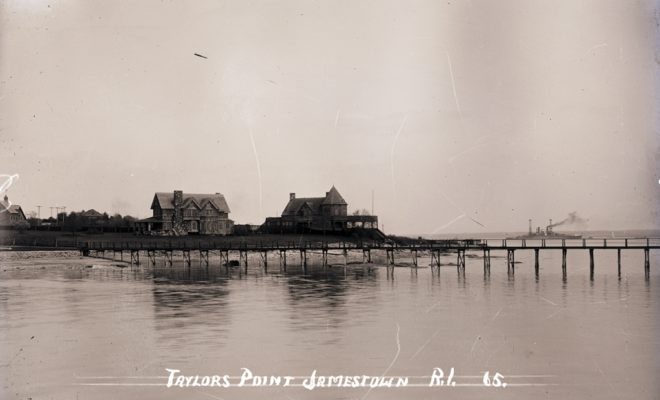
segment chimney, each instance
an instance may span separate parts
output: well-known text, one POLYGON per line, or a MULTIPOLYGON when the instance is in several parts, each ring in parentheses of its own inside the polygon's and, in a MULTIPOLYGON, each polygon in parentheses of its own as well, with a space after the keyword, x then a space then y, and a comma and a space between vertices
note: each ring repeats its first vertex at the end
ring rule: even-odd
POLYGON ((179 206, 183 203, 183 195, 181 190, 174 190, 173 195, 173 201, 175 208, 179 206))
POLYGON ((549 224, 547 228, 547 232, 548 234, 552 232, 552 219, 549 219, 549 224))
POLYGON ((174 190, 173 195, 173 207, 174 205, 173 221, 175 226, 178 226, 183 223, 183 211, 181 208, 183 201, 183 192, 180 190, 174 190))
POLYGON ((290 193, 290 200, 294 200, 296 197, 295 193, 290 193))

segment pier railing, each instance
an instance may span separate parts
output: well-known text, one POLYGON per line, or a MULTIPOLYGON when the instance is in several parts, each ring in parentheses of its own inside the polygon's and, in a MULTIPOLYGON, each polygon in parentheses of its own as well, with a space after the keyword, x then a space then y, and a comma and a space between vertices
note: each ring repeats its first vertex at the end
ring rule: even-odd
POLYGON ((298 241, 257 241, 245 242, 238 240, 225 240, 221 241, 207 240, 188 240, 176 241, 169 240, 103 241, 88 241, 80 243, 80 248, 88 250, 161 250, 165 251, 176 250, 237 250, 250 251, 299 250, 329 250, 362 249, 417 250, 454 250, 541 249, 651 249, 660 248, 660 238, 630 238, 620 239, 604 238, 600 239, 480 239, 454 240, 416 241, 406 243, 386 242, 364 242, 358 241, 334 242, 302 240, 298 241))
POLYGON ((30 248, 45 248, 83 250, 204 250, 246 250, 261 251, 284 250, 328 250, 361 249, 425 250, 452 250, 463 249, 467 250, 548 249, 656 249, 660 248, 660 238, 596 238, 574 239, 467 239, 441 240, 412 240, 404 242, 346 241, 341 242, 318 240, 251 240, 245 241, 238 238, 199 239, 179 238, 170 239, 166 238, 152 239, 137 238, 133 240, 88 240, 53 238, 18 238, 0 238, 0 246, 10 246, 30 248))

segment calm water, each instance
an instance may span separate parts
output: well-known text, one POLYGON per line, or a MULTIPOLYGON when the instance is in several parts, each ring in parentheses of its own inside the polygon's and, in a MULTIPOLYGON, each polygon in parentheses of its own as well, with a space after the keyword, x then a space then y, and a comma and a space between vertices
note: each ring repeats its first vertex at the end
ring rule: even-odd
MULTIPOLYGON (((507 276, 503 253, 493 252, 491 278, 484 279, 481 258, 468 258, 465 278, 458 275, 455 266, 443 266, 439 276, 427 268, 396 268, 392 278, 378 262, 370 270, 354 264, 347 269, 310 267, 304 276, 295 257, 290 257, 287 273, 280 272, 276 258, 270 259, 267 274, 259 266, 257 257, 251 259, 247 275, 234 270, 228 277, 216 258, 209 269, 159 266, 139 269, 121 268, 97 260, 43 253, 0 253, 0 336, 2 399, 185 399, 236 398, 314 399, 485 398, 518 399, 541 398, 660 399, 660 283, 660 255, 652 251, 651 279, 644 280, 642 251, 623 251, 623 278, 616 278, 616 251, 597 251, 595 281, 589 280, 587 251, 569 251, 568 281, 561 281, 561 252, 541 251, 540 279, 534 277, 533 252, 518 251, 515 277, 507 276), (183 374, 239 376, 243 367, 258 375, 309 376, 314 369, 320 375, 409 376, 411 385, 404 388, 318 388, 312 391, 299 387, 166 388, 167 368, 182 370, 183 374), (454 369, 458 386, 431 388, 414 384, 428 384, 433 368, 454 369), (497 389, 479 386, 485 371, 501 373, 509 386, 497 389)), ((429 259, 422 259, 419 266, 428 266, 429 259)), ((449 255, 442 262, 456 262, 449 255)), ((410 261, 404 253, 398 261, 410 261)))

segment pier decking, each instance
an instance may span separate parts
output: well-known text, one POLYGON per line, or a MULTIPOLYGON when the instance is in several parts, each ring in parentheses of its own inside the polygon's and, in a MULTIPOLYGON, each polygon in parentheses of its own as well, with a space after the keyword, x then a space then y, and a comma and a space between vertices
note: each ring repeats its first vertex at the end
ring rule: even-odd
POLYGON ((328 266, 328 254, 339 254, 344 256, 344 265, 348 264, 349 254, 361 253, 363 263, 372 264, 372 252, 384 253, 388 270, 396 265, 396 256, 404 252, 409 253, 412 261, 411 268, 417 268, 420 254, 430 256, 432 270, 439 269, 442 257, 451 257, 450 253, 455 253, 457 271, 464 274, 466 265, 466 252, 482 252, 484 275, 490 274, 491 262, 491 251, 499 251, 506 252, 507 270, 509 274, 515 273, 515 255, 517 251, 534 250, 535 274, 539 276, 539 253, 543 250, 560 250, 562 254, 562 275, 565 279, 567 272, 567 251, 588 251, 590 258, 590 276, 593 280, 595 266, 594 251, 613 250, 617 251, 618 275, 621 276, 621 250, 640 250, 644 252, 644 272, 648 279, 650 271, 650 249, 660 249, 660 238, 604 238, 602 239, 497 239, 431 240, 409 241, 405 243, 383 242, 331 242, 307 240, 303 241, 258 241, 246 242, 239 240, 179 240, 175 241, 164 239, 125 241, 88 241, 78 244, 82 255, 88 256, 105 257, 107 252, 111 252, 114 260, 118 254, 123 262, 124 254, 129 252, 131 264, 140 265, 140 254, 146 255, 150 264, 155 266, 157 257, 163 257, 166 264, 172 266, 174 254, 180 254, 185 265, 191 267, 191 252, 199 254, 200 265, 211 266, 210 256, 219 255, 221 265, 228 268, 233 264, 247 268, 249 253, 260 254, 263 267, 267 270, 269 253, 279 254, 280 268, 286 269, 288 252, 299 252, 301 266, 306 269, 308 262, 308 253, 320 253, 323 267, 328 266), (230 261, 230 254, 238 253, 238 263, 230 261))

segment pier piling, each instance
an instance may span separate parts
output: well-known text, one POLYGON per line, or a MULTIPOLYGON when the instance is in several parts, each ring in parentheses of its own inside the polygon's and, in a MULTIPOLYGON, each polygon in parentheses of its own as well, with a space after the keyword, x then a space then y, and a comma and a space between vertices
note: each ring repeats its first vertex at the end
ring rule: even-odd
POLYGON ((484 275, 490 275, 490 266, 491 262, 490 257, 490 251, 489 249, 485 249, 483 252, 484 270, 484 275))
POLYGON ((366 263, 370 264, 372 263, 371 258, 371 251, 368 247, 367 249, 363 249, 363 263, 367 262, 366 263))
POLYGON ((220 254, 221 259, 221 263, 225 266, 226 270, 226 271, 228 274, 230 269, 229 258, 229 252, 227 251, 221 251, 220 254))
POLYGON ((507 249, 507 271, 510 275, 515 273, 515 250, 511 249, 507 249))
POLYGON ((304 250, 300 250, 300 254, 301 264, 302 267, 304 272, 306 272, 307 266, 307 255, 306 250, 302 249, 304 250))
POLYGON ((280 250, 280 270, 283 270, 285 273, 286 271, 286 250, 280 250))
POLYGON ((395 263, 394 258, 394 250, 392 249, 386 249, 387 265, 392 265, 392 267, 395 263))
POLYGON ((457 254, 457 270, 460 274, 465 272, 465 249, 458 249, 457 254))
POLYGON ((240 250, 239 253, 239 268, 242 267, 246 268, 245 269, 246 274, 247 273, 248 267, 248 252, 245 250, 240 250))
POLYGON ((137 250, 131 250, 131 264, 134 265, 139 266, 140 262, 139 261, 139 251, 137 250))
POLYGON ((264 268, 264 272, 267 272, 268 266, 268 251, 264 251, 262 254, 263 264, 264 268))
POLYGON ((535 275, 537 279, 539 276, 539 254, 540 250, 538 249, 536 249, 534 250, 535 254, 535 275))

